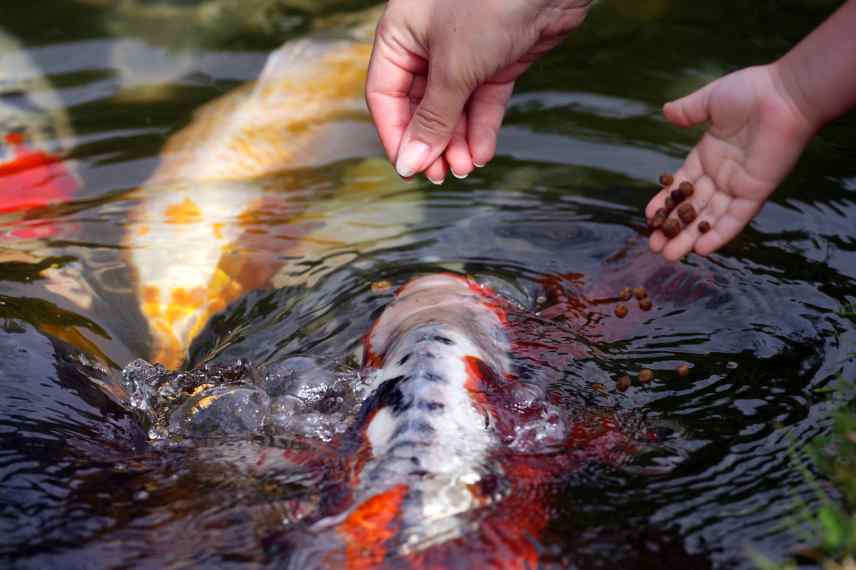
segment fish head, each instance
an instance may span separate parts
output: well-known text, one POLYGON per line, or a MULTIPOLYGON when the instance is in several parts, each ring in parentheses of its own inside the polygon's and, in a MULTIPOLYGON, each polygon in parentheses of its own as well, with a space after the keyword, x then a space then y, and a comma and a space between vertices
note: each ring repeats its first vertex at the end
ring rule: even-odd
POLYGON ((508 373, 510 366, 508 355, 510 345, 506 330, 507 321, 506 302, 490 289, 462 276, 445 273, 415 278, 399 289, 392 304, 386 308, 364 339, 364 366, 380 368, 413 340, 411 336, 421 329, 441 325, 458 331, 471 345, 471 355, 486 360, 494 371, 499 374, 508 373))

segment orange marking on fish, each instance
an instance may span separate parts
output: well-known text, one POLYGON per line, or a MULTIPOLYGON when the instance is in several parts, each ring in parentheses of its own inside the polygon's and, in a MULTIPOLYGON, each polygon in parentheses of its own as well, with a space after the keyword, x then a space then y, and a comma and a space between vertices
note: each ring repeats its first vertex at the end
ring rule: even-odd
POLYGON ((155 332, 156 346, 152 357, 153 362, 163 364, 166 368, 175 369, 182 363, 186 352, 178 337, 174 334, 172 326, 159 319, 151 323, 155 332))
POLYGON ((476 405, 482 411, 488 408, 489 403, 485 387, 486 382, 493 373, 480 358, 473 356, 467 356, 463 358, 467 376, 465 387, 476 405))
POLYGON ((155 286, 147 286, 143 288, 141 293, 143 309, 144 313, 152 317, 157 317, 160 313, 160 290, 155 286))
POLYGON ((200 287, 189 291, 182 288, 173 289, 170 293, 170 301, 166 310, 166 321, 173 324, 193 313, 199 308, 204 306, 206 293, 204 289, 200 287))
POLYGON ((223 223, 212 223, 212 229, 215 239, 219 240, 223 240, 223 223))
POLYGON ((186 198, 180 203, 171 205, 166 208, 165 215, 168 224, 185 224, 198 222, 202 220, 202 212, 195 202, 191 198, 186 198))
POLYGON ((137 227, 136 231, 138 235, 143 236, 147 235, 149 234, 151 230, 149 226, 143 225, 141 225, 137 227))
POLYGON ((375 567, 383 562, 386 554, 384 543, 394 537, 398 529, 397 519, 403 502, 408 490, 407 485, 399 484, 366 500, 353 511, 348 516, 336 529, 346 539, 346 569, 351 570, 361 570, 375 567))

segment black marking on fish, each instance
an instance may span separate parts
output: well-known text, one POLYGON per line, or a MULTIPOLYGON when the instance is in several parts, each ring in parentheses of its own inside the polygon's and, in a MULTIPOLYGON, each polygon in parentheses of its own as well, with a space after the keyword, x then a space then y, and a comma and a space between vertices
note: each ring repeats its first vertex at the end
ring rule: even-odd
POLYGON ((391 454, 403 447, 426 447, 430 445, 424 441, 414 440, 403 440, 389 447, 386 453, 391 454))
POLYGON ((417 402, 417 407, 421 410, 432 412, 441 411, 445 409, 445 404, 441 402, 432 400, 426 400, 422 399, 417 402))
POLYGON ((429 435, 434 434, 436 430, 428 421, 422 420, 417 420, 412 423, 412 428, 418 433, 429 435))
POLYGON ((435 335, 430 339, 437 342, 439 342, 448 346, 454 346, 455 342, 447 337, 440 335, 435 335))
POLYGON ((424 380, 431 383, 435 383, 444 384, 448 383, 447 379, 441 375, 431 371, 425 371, 422 376, 424 380))
POLYGON ((409 353, 402 357, 398 363, 399 366, 403 366, 412 356, 412 353, 409 353))

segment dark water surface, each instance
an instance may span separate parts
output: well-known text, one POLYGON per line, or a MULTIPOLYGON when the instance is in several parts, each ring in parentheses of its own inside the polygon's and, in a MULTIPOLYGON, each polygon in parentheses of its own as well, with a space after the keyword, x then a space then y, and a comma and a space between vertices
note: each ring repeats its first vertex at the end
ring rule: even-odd
MULTIPOLYGON (((544 542, 545 567, 747 568, 750 549, 779 558, 798 544, 785 522, 797 496, 811 500, 811 491, 788 458, 787 447, 825 432, 836 377, 853 378, 854 323, 846 308, 856 300, 856 236, 848 215, 856 212, 856 121, 852 115, 820 133, 793 173, 749 229, 719 254, 670 266, 646 253, 642 212, 659 172, 676 169, 700 132, 682 132, 664 123, 659 105, 729 71, 775 59, 832 10, 834 2, 789 1, 700 3, 654 0, 598 3, 581 32, 519 82, 494 162, 462 181, 450 179, 442 189, 389 179, 388 186, 364 202, 330 203, 326 215, 344 225, 374 224, 384 230, 288 263, 290 286, 254 292, 217 317, 192 347, 191 364, 248 361, 269 367, 296 355, 310 355, 329 368, 352 376, 361 337, 391 297, 370 288, 379 279, 399 284, 420 273, 442 270, 465 272, 491 283, 525 305, 534 305, 545 280, 576 274, 562 285, 593 298, 608 297, 624 286, 647 286, 656 310, 620 322, 604 307, 604 327, 584 338, 597 355, 552 371, 550 350, 530 358, 552 374, 551 394, 556 401, 635 412, 675 434, 656 474, 644 469, 595 469, 563 479, 544 542), (652 367, 656 381, 616 394, 614 377, 652 367), (681 362, 693 365, 690 377, 680 380, 673 371, 681 362), (354 204, 366 215, 353 221, 354 204)), ((237 2, 54 1, 4 5, 0 25, 19 39, 58 90, 76 133, 72 155, 84 184, 74 203, 44 214, 66 229, 48 244, 50 260, 0 260, 0 564, 20 568, 162 567, 171 563, 216 567, 265 565, 256 530, 290 521, 324 495, 323 473, 285 472, 263 478, 241 467, 252 454, 240 440, 209 447, 149 443, 140 421, 110 394, 120 367, 147 354, 147 330, 137 311, 119 243, 134 189, 152 173, 166 138, 189 121, 194 108, 257 76, 270 49, 307 33, 314 20, 365 6, 365 2, 237 2), (91 308, 83 310, 46 291, 39 274, 45 263, 80 265, 95 295, 91 308), (56 325, 75 328, 117 366, 112 371, 82 362, 77 350, 43 333, 56 325), (219 18, 204 20, 157 15, 133 7, 160 4, 182 7, 222 4, 219 18)), ((292 179, 321 201, 377 156, 373 149, 356 159, 294 173, 292 179)))

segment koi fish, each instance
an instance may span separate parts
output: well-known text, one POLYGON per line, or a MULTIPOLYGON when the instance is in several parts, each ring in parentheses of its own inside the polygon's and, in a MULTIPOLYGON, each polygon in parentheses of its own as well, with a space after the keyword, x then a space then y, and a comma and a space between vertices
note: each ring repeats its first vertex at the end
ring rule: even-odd
POLYGON ((622 426, 614 414, 581 414, 564 430, 557 430, 549 453, 537 453, 523 441, 533 430, 521 429, 521 424, 537 425, 542 436, 549 431, 550 404, 540 398, 523 406, 518 395, 523 381, 514 373, 514 316, 507 302, 487 288, 460 276, 444 274, 420 277, 406 284, 372 327, 364 342, 364 371, 371 379, 368 394, 343 443, 342 454, 347 458, 343 471, 348 491, 344 500, 332 501, 325 516, 297 531, 273 539, 275 555, 285 557, 287 568, 465 568, 524 569, 538 566, 537 538, 549 520, 548 498, 535 488, 592 461, 618 465, 641 445, 622 426))
POLYGON ((210 103, 196 113, 190 125, 169 139, 163 150, 160 167, 138 193, 139 203, 130 216, 125 243, 142 313, 150 329, 153 360, 175 369, 185 360, 190 345, 212 316, 249 291, 269 284, 284 264, 283 257, 297 258, 347 240, 328 229, 335 225, 317 207, 312 192, 300 187, 300 180, 286 175, 291 170, 329 164, 336 161, 379 154, 379 148, 365 108, 362 93, 370 51, 371 29, 379 13, 375 8, 361 16, 361 24, 344 31, 327 30, 325 38, 310 38, 287 44, 271 56, 258 80, 210 103))
POLYGON ((0 214, 8 214, 11 220, 0 232, 0 236, 9 239, 38 239, 57 234, 56 226, 44 220, 22 220, 21 215, 31 210, 67 202, 80 185, 71 165, 62 158, 70 143, 69 121, 59 98, 17 42, 0 29, 0 214))
MULTIPOLYGON (((64 157, 74 142, 69 119, 58 95, 18 42, 0 28, 0 263, 22 263, 45 266, 37 272, 45 289, 71 302, 78 307, 86 309, 92 305, 93 292, 81 277, 79 264, 71 263, 55 266, 48 259, 63 256, 48 244, 47 238, 56 237, 63 232, 63 225, 53 218, 47 217, 44 208, 70 202, 80 185, 74 163, 64 157)), ((64 329, 41 323, 40 328, 79 347, 84 346, 88 353, 101 356, 100 352, 71 327, 64 329)))

